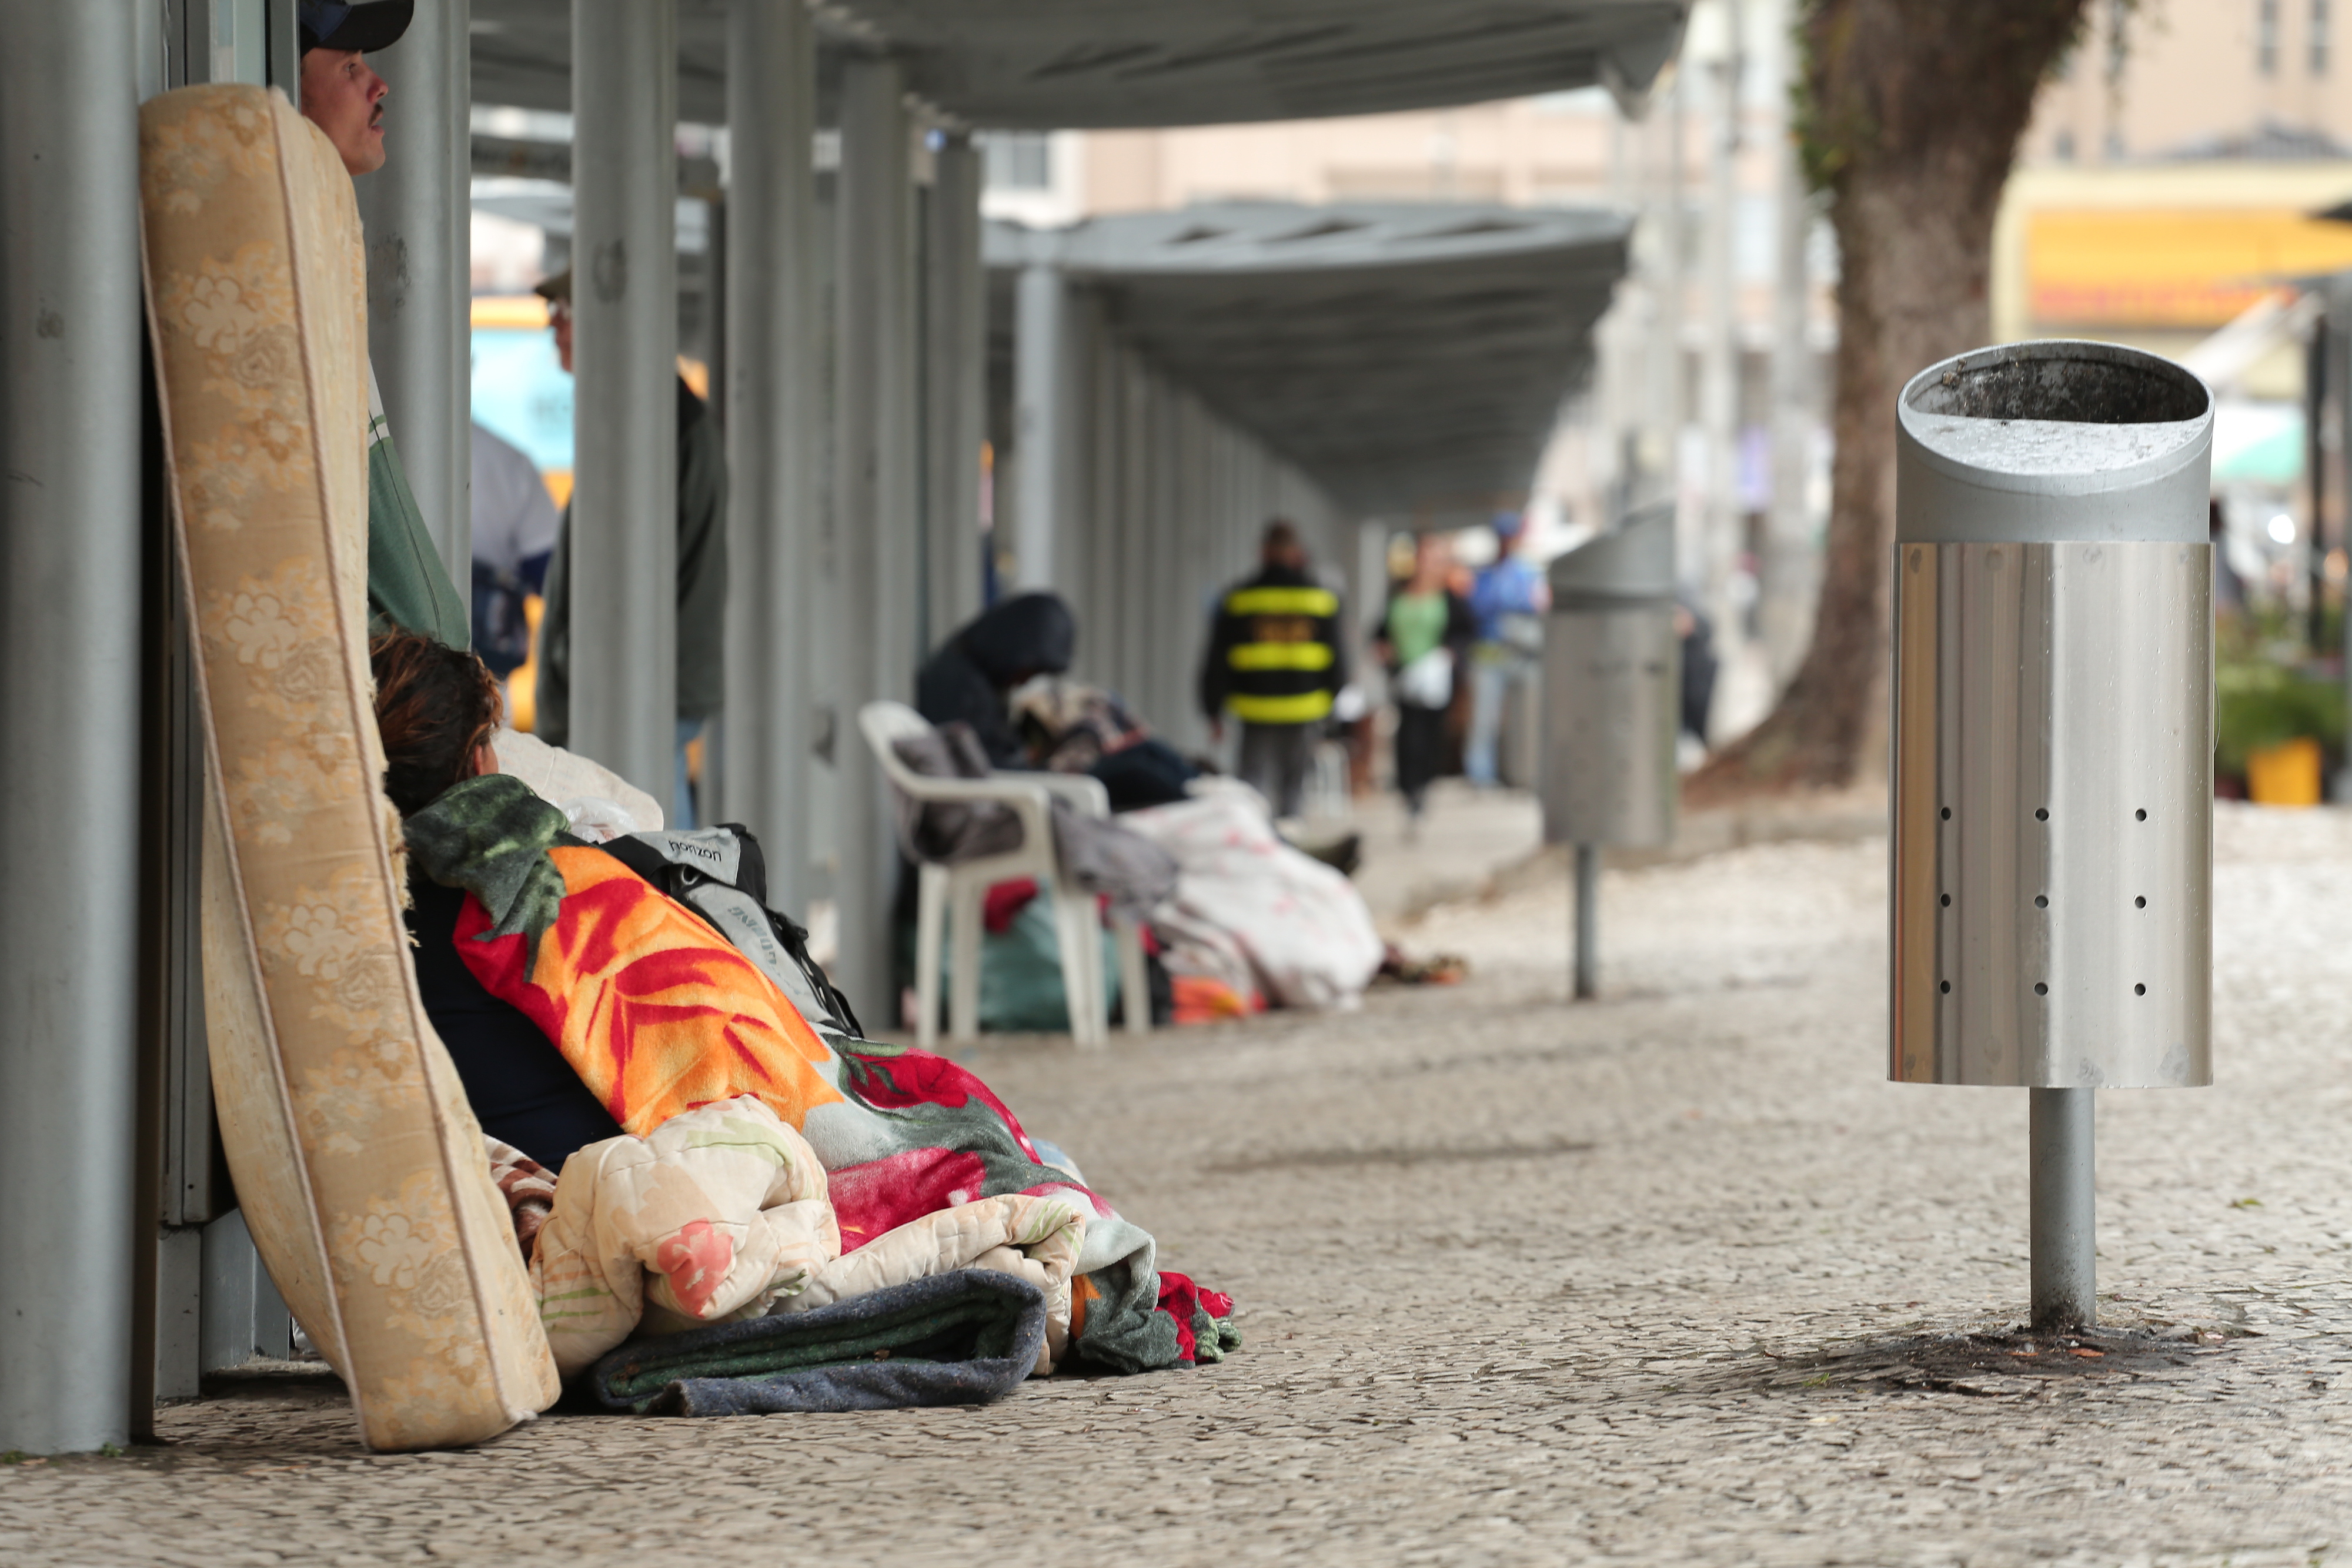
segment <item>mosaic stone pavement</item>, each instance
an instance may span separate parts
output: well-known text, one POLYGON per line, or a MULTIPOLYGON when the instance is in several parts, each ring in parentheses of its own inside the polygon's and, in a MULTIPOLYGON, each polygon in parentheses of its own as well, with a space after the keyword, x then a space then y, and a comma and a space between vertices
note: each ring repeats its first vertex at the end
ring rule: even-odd
POLYGON ((311 1376, 253 1376, 163 1416, 169 1447, 0 1467, 0 1561, 63 1563, 791 1562, 923 1563, 1123 1552, 1139 1563, 2310 1563, 2352 1562, 2352 816, 2225 809, 2218 828, 2215 1088, 2102 1095, 2100 1260, 2104 1323, 2161 1352, 2073 1358, 2063 1345, 1912 1375, 1920 1342, 2013 1326, 2026 1291, 2023 1094, 1885 1083, 1885 842, 1775 843, 1606 877, 1603 998, 1566 1003, 1567 894, 1555 877, 1433 912, 1402 933, 1414 946, 1466 953, 1476 969, 1460 988, 1375 994, 1362 1011, 1163 1034, 1082 1057, 1056 1040, 991 1041, 968 1060, 1162 1243, 1162 1259, 1237 1295, 1247 1346, 1223 1366, 1134 1378, 1054 1378, 986 1408, 707 1421, 549 1417, 473 1453, 371 1457, 358 1448, 337 1389, 311 1376))

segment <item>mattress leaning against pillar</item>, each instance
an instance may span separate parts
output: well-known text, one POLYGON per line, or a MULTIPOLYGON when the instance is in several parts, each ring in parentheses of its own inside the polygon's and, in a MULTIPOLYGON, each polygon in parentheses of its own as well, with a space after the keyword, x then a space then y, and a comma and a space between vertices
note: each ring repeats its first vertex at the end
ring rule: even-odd
POLYGON ((220 84, 166 93, 142 108, 143 246, 178 538, 191 603, 209 771, 203 936, 212 1071, 226 1153, 255 1244, 298 1320, 344 1379, 366 1444, 383 1450, 446 1447, 488 1438, 552 1403, 559 1384, 504 1206, 488 1178, 482 1137, 454 1070, 420 1006, 400 910, 396 821, 383 798, 366 651, 366 379, 362 242, 351 183, 327 140, 273 90, 220 84))

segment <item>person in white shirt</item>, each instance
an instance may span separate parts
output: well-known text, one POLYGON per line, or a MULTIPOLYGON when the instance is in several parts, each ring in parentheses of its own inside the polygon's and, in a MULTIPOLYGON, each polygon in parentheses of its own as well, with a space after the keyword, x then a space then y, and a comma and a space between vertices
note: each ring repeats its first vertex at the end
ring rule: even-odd
POLYGON ((539 470, 527 455, 476 421, 471 426, 472 632, 474 648, 501 681, 530 657, 531 634, 523 612, 526 596, 542 593, 547 566, 558 535, 560 518, 539 470))

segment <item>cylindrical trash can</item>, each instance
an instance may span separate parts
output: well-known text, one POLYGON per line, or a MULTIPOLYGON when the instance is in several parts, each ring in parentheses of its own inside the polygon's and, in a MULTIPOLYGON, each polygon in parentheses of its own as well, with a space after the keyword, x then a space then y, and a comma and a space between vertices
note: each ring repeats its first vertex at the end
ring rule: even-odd
POLYGON ((1542 689, 1545 707, 1541 789, 1547 842, 1661 848, 1674 838, 1678 794, 1675 747, 1679 706, 1679 655, 1674 623, 1675 555, 1672 507, 1660 505, 1635 512, 1620 527, 1556 558, 1548 571, 1553 601, 1546 621, 1542 689))
POLYGON ((1929 367, 1898 398, 1892 695, 1892 1078, 1901 1082, 2024 1086, 2031 1092, 2032 1307, 2037 1331, 2084 1329, 2095 1322, 2094 1094, 2098 1088, 2210 1083, 2212 659, 2208 493, 2212 418, 2210 392, 2189 371, 2143 351, 2092 342, 2037 341, 1983 350, 1929 367))
POLYGON ((1573 995, 1581 999, 1597 996, 1600 852, 1603 846, 1661 847, 1673 841, 1679 791, 1675 756, 1679 712, 1679 650, 1675 628, 1673 510, 1669 505, 1635 511, 1621 527, 1555 559, 1549 572, 1552 601, 1545 629, 1541 788, 1546 841, 1575 845, 1573 995))

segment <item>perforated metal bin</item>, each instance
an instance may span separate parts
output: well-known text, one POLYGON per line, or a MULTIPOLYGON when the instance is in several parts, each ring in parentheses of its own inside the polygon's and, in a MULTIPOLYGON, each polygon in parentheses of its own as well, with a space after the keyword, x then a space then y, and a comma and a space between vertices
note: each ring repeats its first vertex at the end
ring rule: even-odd
POLYGON ((1549 571, 1553 603, 1545 628, 1542 794, 1546 841, 1595 846, 1660 847, 1673 840, 1679 790, 1675 759, 1680 660, 1674 623, 1674 531, 1670 506, 1636 511, 1622 526, 1555 559, 1549 571))
POLYGON ((2209 1083, 2212 754, 2211 555, 2207 525, 2212 401, 2200 381, 2170 361, 2120 346, 2047 340, 1989 349, 1931 366, 1899 398, 1893 688, 1891 1076, 1897 1081, 2073 1089, 2209 1083))

